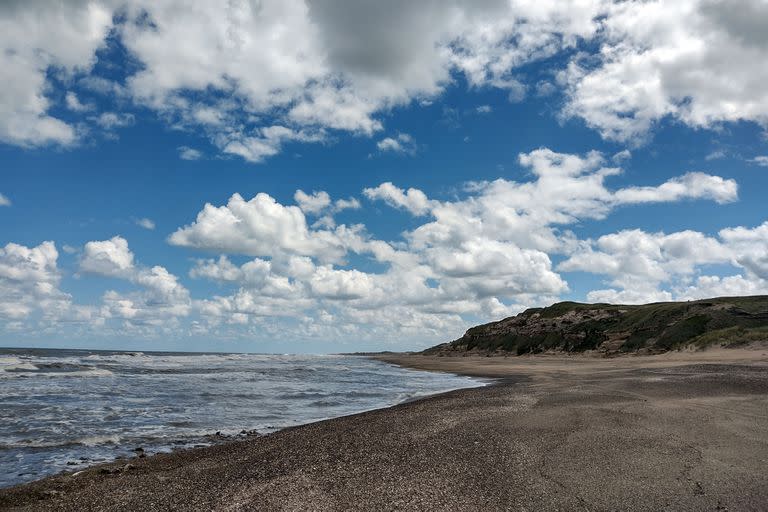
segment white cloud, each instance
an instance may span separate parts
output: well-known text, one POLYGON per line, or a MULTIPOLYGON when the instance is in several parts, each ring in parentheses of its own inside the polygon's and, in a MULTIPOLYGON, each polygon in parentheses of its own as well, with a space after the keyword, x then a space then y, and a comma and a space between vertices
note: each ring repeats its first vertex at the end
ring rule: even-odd
POLYGON ((552 303, 570 288, 560 272, 580 271, 609 276, 611 288, 592 292, 590 299, 628 302, 668 299, 690 284, 701 268, 711 264, 734 264, 746 269, 747 259, 738 264, 732 248, 725 241, 694 232, 650 234, 634 230, 606 236, 594 242, 581 241, 563 227, 586 219, 602 219, 621 204, 645 201, 678 201, 689 198, 718 200, 732 196, 715 192, 726 182, 699 177, 682 177, 639 194, 636 186, 612 191, 604 182, 621 170, 604 166, 605 158, 595 151, 583 155, 561 154, 544 148, 520 155, 520 164, 530 171, 531 180, 520 182, 498 180, 465 188, 467 197, 448 201, 432 200, 417 189, 402 190, 389 183, 364 190, 365 196, 414 213, 416 225, 398 240, 383 241, 366 234, 363 227, 308 228, 305 214, 323 215, 335 208, 330 193, 297 191, 295 198, 300 207, 282 205, 264 193, 247 202, 236 195, 224 207, 205 206, 195 222, 171 235, 171 242, 225 255, 198 261, 189 274, 192 278, 213 280, 228 291, 194 303, 203 324, 212 330, 232 326, 262 326, 270 318, 299 338, 333 336, 337 339, 379 339, 410 336, 445 338, 446 328, 457 334, 469 324, 513 314, 528 306, 552 303), (669 186, 691 180, 692 192, 668 191, 669 186), (246 263, 234 264, 227 253, 257 256, 246 263), (565 261, 555 268, 551 255, 565 254, 565 261))
POLYGON ((93 274, 127 280, 140 289, 125 293, 109 290, 103 296, 99 316, 101 321, 117 320, 125 328, 158 328, 169 325, 173 325, 177 318, 186 316, 190 313, 192 304, 188 290, 178 282, 178 278, 161 266, 146 267, 135 264, 133 254, 124 238, 116 236, 110 240, 86 242, 80 261, 80 271, 85 274, 93 274))
POLYGON ((768 293, 768 222, 754 228, 738 227, 720 230, 717 239, 692 230, 668 234, 660 233, 648 233, 638 230, 623 231, 601 237, 589 244, 580 246, 557 268, 562 271, 582 271, 608 276, 613 288, 588 292, 587 297, 590 301, 637 303, 661 300, 685 300, 716 296, 768 293), (724 276, 696 275, 705 267, 713 264, 730 265, 742 273, 724 276))
POLYGON ((189 147, 185 146, 181 146, 177 148, 179 152, 179 157, 184 160, 199 160, 203 156, 202 152, 196 149, 189 147))
POLYGON ((59 289, 61 274, 57 266, 58 252, 53 242, 47 240, 36 247, 28 247, 10 242, 4 247, 0 247, 0 323, 24 322, 34 315, 38 317, 38 328, 47 326, 52 322, 63 319, 72 323, 82 319, 87 313, 86 309, 73 307, 71 297, 59 289))
POLYGON ((320 142, 326 137, 322 131, 312 131, 294 130, 278 124, 255 130, 256 136, 251 136, 239 134, 231 134, 224 136, 217 136, 215 142, 221 147, 223 152, 240 156, 249 162, 260 162, 269 157, 279 153, 284 143, 292 141, 311 142, 320 142))
POLYGON ((550 96, 556 93, 558 89, 552 82, 546 81, 540 81, 535 85, 535 90, 536 96, 542 98, 550 96))
POLYGON ((757 156, 751 159, 750 161, 755 164, 762 167, 768 167, 768 155, 763 156, 762 154, 761 156, 757 156))
POLYGON ((476 112, 480 114, 484 114, 491 113, 493 109, 490 105, 481 105, 475 108, 476 112))
POLYGON ((155 336, 168 333, 260 339, 276 334, 293 339, 442 341, 473 324, 513 314, 526 307, 551 303, 570 290, 567 272, 585 272, 605 278, 605 284, 586 294, 590 301, 637 302, 765 290, 768 277, 768 223, 755 227, 729 227, 714 235, 691 231, 651 233, 629 229, 582 241, 571 231, 585 221, 602 219, 623 205, 694 199, 722 202, 736 199, 735 182, 693 172, 651 187, 610 187, 610 179, 622 172, 600 153, 566 154, 542 148, 519 155, 521 181, 503 180, 471 183, 448 198, 432 199, 418 189, 401 189, 388 182, 362 191, 366 197, 410 212, 405 231, 386 240, 376 238, 362 225, 336 225, 332 215, 343 209, 361 207, 355 198, 336 200, 326 191, 296 191, 294 204, 282 204, 263 192, 248 200, 235 193, 225 205, 205 204, 193 222, 174 231, 168 242, 208 253, 192 265, 188 278, 214 281, 217 292, 193 297, 182 281, 163 267, 140 265, 123 237, 86 242, 79 258, 79 276, 84 280, 97 275, 123 280, 120 290, 107 290, 97 305, 81 306, 59 288, 61 271, 55 266, 58 254, 51 241, 34 248, 10 244, 0 251, 0 317, 9 322, 42 322, 43 327, 70 322, 105 335, 155 336), (711 276, 713 265, 735 269, 711 276), (319 218, 310 226, 307 216, 319 218))
POLYGON ((347 209, 351 209, 355 210, 361 208, 361 205, 358 199, 354 198, 350 198, 346 199, 339 199, 334 202, 334 211, 341 211, 347 209))
POLYGON ((294 196, 294 198, 303 212, 311 214, 317 214, 330 206, 331 202, 330 196, 326 191, 313 192, 311 195, 306 193, 301 190, 297 190, 294 196))
POLYGON ((705 156, 705 160, 708 161, 716 160, 725 158, 728 154, 723 150, 716 150, 709 153, 705 156))
POLYGON ((57 264, 58 253, 53 242, 47 241, 34 248, 29 248, 18 244, 10 243, 0 250, 0 279, 22 282, 47 283, 56 283, 59 279, 57 264))
POLYGON ((65 101, 67 108, 75 112, 86 112, 94 109, 94 106, 89 104, 83 104, 75 93, 70 91, 65 94, 65 101))
POLYGON ((580 117, 608 139, 641 141, 653 126, 663 118, 669 117, 693 127, 710 128, 721 122, 753 121, 764 125, 768 124, 768 93, 764 86, 768 76, 768 67, 754 65, 763 60, 768 41, 764 28, 768 20, 768 6, 763 0, 741 0, 736 3, 701 0, 682 0, 674 2, 613 2, 606 5, 599 56, 583 55, 583 65, 577 57, 560 79, 567 84, 569 98, 565 114, 580 117))
POLYGON ((374 292, 375 288, 374 278, 369 274, 356 270, 339 270, 333 269, 329 266, 321 266, 317 270, 309 282, 311 289, 317 296, 328 299, 337 300, 342 300, 361 299, 369 296, 374 292))
POLYGON ((133 114, 125 113, 105 112, 94 118, 93 119, 95 123, 106 130, 111 130, 117 128, 125 127, 134 124, 135 120, 133 114))
POLYGON ((475 238, 464 242, 458 247, 437 246, 429 248, 424 252, 432 268, 440 274, 456 281, 452 285, 466 285, 473 290, 474 294, 483 297, 492 297, 498 295, 538 294, 543 295, 558 295, 567 291, 568 287, 564 280, 552 270, 549 256, 541 251, 533 249, 522 249, 514 243, 480 238, 475 238))
POLYGON ((714 297, 727 296, 738 296, 761 295, 768 294, 768 281, 764 280, 748 279, 741 275, 734 275, 730 276, 699 276, 694 283, 677 291, 676 297, 680 300, 694 300, 714 297))
POLYGON ((364 189, 363 193, 368 199, 375 200, 382 200, 393 207, 405 209, 414 215, 425 215, 435 203, 429 200, 425 194, 420 190, 414 188, 410 188, 406 191, 397 187, 388 181, 374 188, 368 188, 364 189))
POLYGON ((154 221, 148 218, 140 218, 135 220, 136 225, 148 230, 154 230, 156 226, 154 221))
POLYGON ((48 96, 48 84, 46 74, 50 66, 54 66, 65 77, 79 71, 88 71, 93 63, 95 50, 102 44, 112 19, 112 12, 105 5, 95 2, 1 2, 0 7, 0 81, 3 85, 0 95, 0 141, 25 147, 53 144, 70 145, 77 140, 76 128, 66 122, 49 114, 52 103, 48 96))
POLYGON ((631 159, 632 155, 631 151, 625 149, 614 154, 611 158, 612 162, 619 164, 627 160, 631 159))
MULTIPOLYGON (((419 227, 409 234, 413 243, 420 245, 451 242, 455 244, 474 236, 484 236, 491 240, 510 240, 521 246, 546 251, 559 250, 562 244, 552 226, 572 224, 581 219, 601 219, 619 205, 644 201, 676 201, 687 197, 723 201, 735 199, 735 182, 714 176, 693 174, 673 179, 661 186, 644 188, 632 187, 611 191, 605 184, 605 180, 622 172, 616 167, 604 167, 604 158, 599 152, 590 152, 583 156, 557 153, 545 147, 518 156, 520 164, 530 170, 535 180, 527 182, 517 182, 500 179, 489 183, 474 183, 472 190, 480 193, 460 202, 438 204, 414 194, 414 198, 420 198, 414 211, 423 214, 429 211, 437 220, 419 227), (696 186, 689 191, 683 190, 685 182, 696 186)), ((386 183, 379 191, 365 194, 387 199, 391 204, 403 207, 406 201, 401 190, 386 183)))
POLYGON ((506 86, 509 90, 507 98, 510 103, 520 103, 525 99, 527 91, 527 86, 521 82, 514 80, 510 80, 506 86))
POLYGON ((170 314, 176 316, 187 316, 191 307, 189 293, 178 281, 178 278, 161 266, 154 266, 150 268, 141 269, 134 277, 132 281, 146 289, 142 297, 148 310, 154 310, 161 309, 163 314, 159 315, 161 322, 163 316, 170 314))
POLYGON ((697 232, 685 231, 667 235, 663 233, 649 233, 639 230, 628 230, 600 237, 594 243, 596 250, 590 247, 579 250, 558 266, 563 271, 583 271, 611 276, 613 283, 627 289, 639 284, 652 285, 666 281, 677 275, 690 275, 698 265, 720 263, 727 263, 730 259, 730 252, 718 241, 697 232))
POLYGON ((11 200, 1 193, 0 194, 0 206, 11 206, 12 204, 11 200))
POLYGON ((119 321, 123 329, 149 328, 150 331, 167 326, 177 326, 179 317, 187 317, 192 309, 192 303, 188 290, 179 283, 177 277, 169 273, 164 267, 156 266, 149 268, 140 268, 129 278, 131 282, 142 288, 134 292, 122 293, 112 290, 107 291, 102 298, 102 307, 100 313, 105 319, 119 321))
POLYGON ((394 137, 387 137, 377 142, 377 148, 381 153, 389 152, 403 154, 408 154, 412 155, 416 153, 417 149, 417 145, 411 136, 405 133, 400 133, 394 137))
POLYGON ((768 280, 768 221, 754 228, 739 227, 723 229, 719 232, 719 236, 734 253, 733 258, 735 263, 745 269, 749 275, 768 280))
MULTIPOLYGON (((195 267, 190 271, 190 276, 194 278, 202 278, 222 282, 232 282, 245 281, 245 272, 239 267, 235 266, 225 255, 221 255, 218 260, 198 260, 195 267)), ((264 261, 265 266, 270 264, 262 259, 258 261, 264 261)))
POLYGON ((290 108, 286 115, 289 121, 300 125, 321 126, 337 130, 344 130, 369 136, 382 129, 382 123, 372 117, 381 106, 369 99, 360 97, 348 86, 341 86, 337 88, 333 80, 316 85, 308 86, 303 97, 290 108))
POLYGON ((304 213, 318 218, 312 225, 311 228, 319 228, 332 229, 336 227, 336 221, 334 218, 334 214, 347 209, 358 209, 361 207, 360 203, 356 198, 340 199, 332 201, 329 194, 324 191, 314 191, 309 195, 302 190, 297 190, 294 195, 294 199, 304 213))
POLYGON ((247 202, 237 193, 231 197, 226 206, 216 207, 207 203, 194 223, 179 229, 169 237, 169 242, 174 245, 214 251, 259 256, 271 256, 284 253, 317 257, 323 260, 338 261, 347 251, 347 238, 356 239, 355 233, 343 227, 333 231, 325 229, 313 230, 308 227, 304 214, 298 206, 283 206, 267 194, 260 193, 247 202))
POLYGON ((623 204, 678 201, 685 198, 696 199, 711 199, 721 204, 736 201, 738 197, 738 186, 734 179, 724 179, 718 176, 709 175, 699 172, 691 172, 679 177, 673 178, 658 187, 630 187, 617 191, 615 195, 616 202, 623 204))
POLYGON ((131 274, 134 270, 134 256, 128 247, 128 242, 120 236, 116 236, 111 239, 100 241, 91 241, 85 244, 82 256, 80 262, 80 270, 85 273, 89 273, 112 277, 125 277, 131 274))
POLYGON ((642 304, 658 302, 668 302, 673 300, 673 296, 670 292, 652 287, 646 286, 619 290, 611 289, 593 290, 587 293, 587 301, 594 303, 627 304, 642 304))
MULTIPOLYGON (((323 129, 343 130, 370 135, 383 127, 377 115, 415 100, 425 104, 445 89, 456 71, 466 76, 472 87, 488 85, 506 90, 518 100, 526 87, 512 75, 518 66, 549 56, 597 33, 603 0, 484 2, 405 2, 384 6, 376 2, 306 2, 299 0, 232 3, 222 7, 202 1, 132 2, 15 3, 5 7, 0 42, 6 73, 18 87, 4 89, 1 103, 4 107, 6 124, 1 140, 22 145, 72 142, 77 138, 73 126, 47 115, 50 105, 45 95, 49 65, 81 78, 78 82, 94 91, 128 97, 151 108, 178 127, 200 127, 220 150, 257 162, 277 153, 287 140, 317 141, 323 129), (96 52, 110 30, 140 66, 131 69, 125 86, 89 74, 96 52), (276 137, 263 132, 273 125, 291 130, 276 137)), ((66 100, 74 112, 84 105, 73 95, 66 100)))
MULTIPOLYGON (((737 120, 768 124, 768 68, 759 66, 768 44, 763 28, 768 20, 768 8, 763 0, 738 0, 738 6, 707 0, 681 0, 677 2, 589 0, 402 2, 385 5, 375 2, 268 0, 257 3, 233 2, 223 6, 201 0, 154 2, 143 0, 60 3, 50 1, 5 3, 0 9, 0 77, 6 85, 0 93, 0 141, 17 145, 72 144, 79 138, 75 125, 49 114, 60 96, 73 114, 89 109, 71 90, 56 97, 48 74, 53 72, 59 82, 71 83, 149 107, 172 126, 202 131, 219 150, 256 163, 278 153, 287 142, 324 142, 327 130, 341 130, 370 136, 383 128, 380 117, 393 108, 413 103, 429 104, 460 74, 471 87, 493 87, 506 91, 511 101, 521 101, 531 85, 540 96, 552 94, 554 87, 549 79, 526 85, 517 70, 529 63, 562 56, 568 62, 555 81, 567 94, 564 116, 577 116, 609 138, 638 143, 656 123, 667 117, 699 129, 737 120), (91 73, 97 49, 104 45, 108 33, 117 38, 138 65, 126 69, 128 76, 124 86, 91 73)), ((126 116, 108 112, 94 120, 109 129, 131 122, 126 116)), ((382 140, 387 148, 403 142, 392 136, 382 140)), ((547 65, 561 66, 559 57, 547 65)))

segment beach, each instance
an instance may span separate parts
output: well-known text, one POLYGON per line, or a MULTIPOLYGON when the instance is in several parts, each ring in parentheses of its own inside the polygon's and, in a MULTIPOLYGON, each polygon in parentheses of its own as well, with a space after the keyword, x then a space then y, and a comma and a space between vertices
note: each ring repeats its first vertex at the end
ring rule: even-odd
POLYGON ((453 390, 482 385, 482 380, 443 372, 415 371, 363 357, 336 355, 292 355, 135 352, 45 349, 37 350, 0 348, 0 488, 32 481, 64 471, 78 471, 93 465, 136 455, 137 448, 146 455, 212 445, 328 419, 396 405, 407 400, 453 390))
POLYGON ((242 441, 120 461, 0 490, 0 508, 14 510, 620 510, 762 510, 768 499, 768 348, 675 352, 656 356, 604 358, 551 355, 516 357, 431 357, 403 354, 381 355, 378 359, 407 367, 495 378, 497 382, 485 387, 454 391, 374 411, 317 422, 242 441))

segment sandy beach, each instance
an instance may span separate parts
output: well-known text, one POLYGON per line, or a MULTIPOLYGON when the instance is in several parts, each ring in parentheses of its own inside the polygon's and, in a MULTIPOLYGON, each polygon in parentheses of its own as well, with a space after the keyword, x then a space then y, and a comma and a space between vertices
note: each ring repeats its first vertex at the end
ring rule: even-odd
POLYGON ((11 510, 734 510, 765 510, 768 496, 768 348, 678 352, 656 356, 603 359, 580 356, 470 357, 379 356, 383 360, 408 367, 498 378, 495 384, 482 388, 460 390, 388 408, 287 429, 268 436, 212 447, 120 461, 74 474, 66 473, 28 484, 0 490, 0 508, 11 510))

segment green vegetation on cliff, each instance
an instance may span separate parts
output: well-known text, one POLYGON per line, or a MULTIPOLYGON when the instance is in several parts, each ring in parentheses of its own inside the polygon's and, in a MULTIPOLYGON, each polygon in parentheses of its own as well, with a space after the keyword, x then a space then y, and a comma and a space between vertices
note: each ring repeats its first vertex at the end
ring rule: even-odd
POLYGON ((743 344, 768 340, 768 296, 727 297, 685 302, 674 302, 637 305, 585 304, 565 301, 545 308, 533 308, 513 317, 471 328, 458 340, 433 347, 423 352, 430 354, 451 353, 472 351, 487 352, 507 352, 519 355, 549 351, 580 352, 594 350, 610 353, 629 352, 655 353, 690 346, 726 345, 743 344))

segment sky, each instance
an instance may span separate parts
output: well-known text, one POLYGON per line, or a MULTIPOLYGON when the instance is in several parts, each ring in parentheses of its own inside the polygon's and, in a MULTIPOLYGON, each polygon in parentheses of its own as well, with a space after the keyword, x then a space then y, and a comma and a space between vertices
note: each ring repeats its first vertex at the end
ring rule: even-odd
POLYGON ((768 293, 768 63, 768 0, 665 0, 301 1, 12 0, 0 3, 0 338, 0 346, 309 353, 418 349, 460 337, 468 327, 560 301, 635 303, 768 293))

